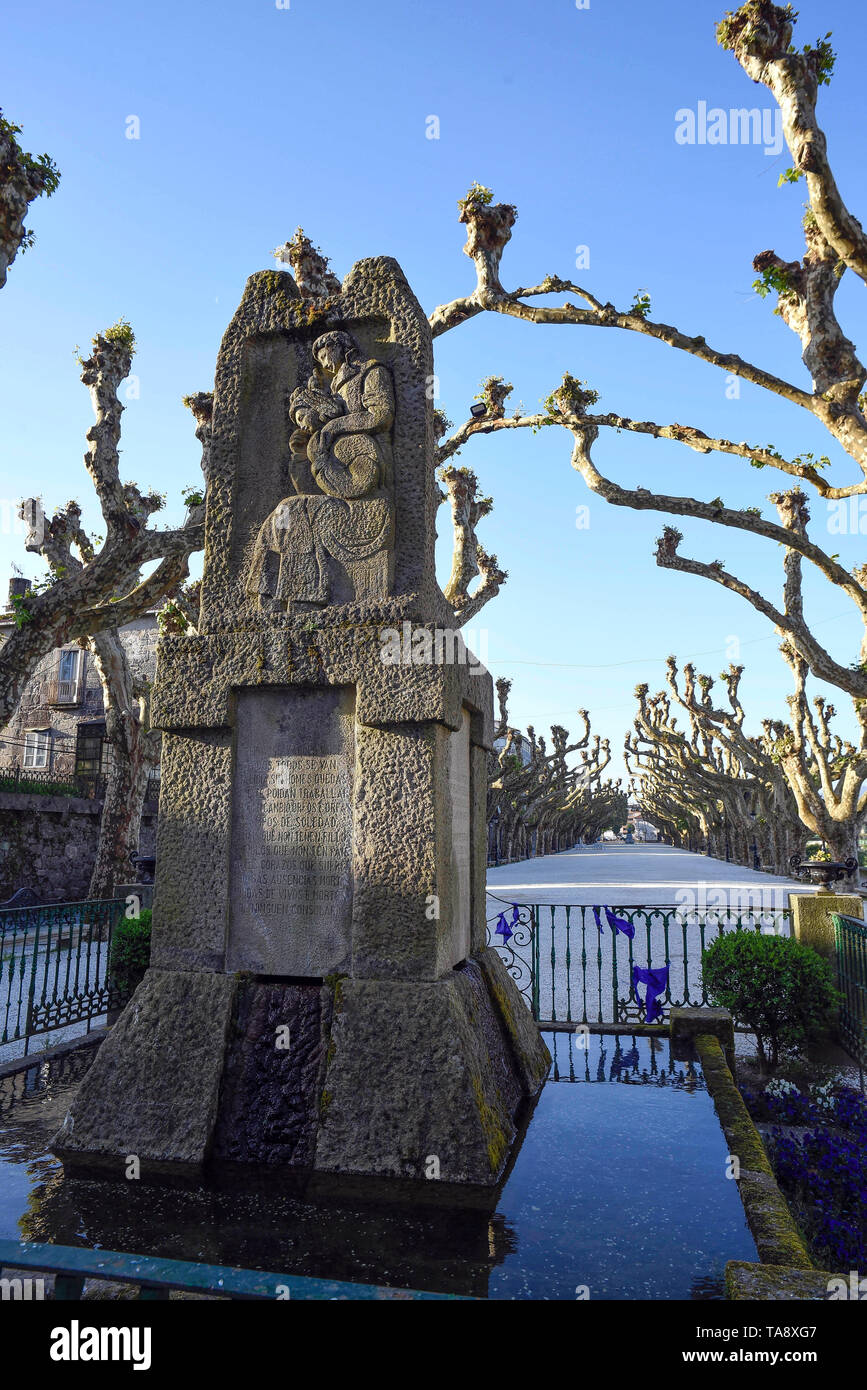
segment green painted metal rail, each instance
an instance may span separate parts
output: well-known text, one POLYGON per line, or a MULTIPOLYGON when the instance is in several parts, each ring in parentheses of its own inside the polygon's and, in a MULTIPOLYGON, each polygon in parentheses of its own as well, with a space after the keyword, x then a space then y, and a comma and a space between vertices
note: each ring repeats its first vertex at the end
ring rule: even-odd
POLYGON ((840 1040, 845 1049, 861 1067, 867 1067, 867 925, 863 920, 832 912, 835 934, 838 986, 843 996, 838 1023, 840 1040))
POLYGON ((93 798, 100 788, 96 779, 68 777, 53 777, 45 772, 37 772, 16 768, 0 768, 0 793, 19 793, 84 798, 93 798))
POLYGON ((0 910, 0 1046, 24 1039, 26 1054, 30 1038, 84 1022, 89 1032, 93 1020, 124 1004, 127 996, 113 985, 109 972, 110 939, 126 907, 123 900, 100 900, 0 910))
POLYGON ((671 1007, 698 1007, 710 1004, 701 971, 702 951, 721 934, 738 930, 791 935, 791 909, 751 907, 693 910, 669 905, 607 906, 634 934, 609 926, 604 905, 598 905, 602 929, 598 928, 592 904, 514 904, 489 893, 488 944, 497 948, 535 1018, 543 1028, 577 1024, 643 1024, 646 1020, 643 985, 634 983, 633 969, 669 968, 668 985, 659 1000, 665 1018, 671 1007))
POLYGON ((138 1285, 140 1300, 166 1300, 172 1290, 196 1293, 208 1293, 238 1300, 425 1300, 471 1301, 462 1296, 274 1273, 83 1248, 0 1239, 0 1268, 32 1271, 33 1275, 54 1274, 56 1300, 80 1300, 86 1278, 138 1285))

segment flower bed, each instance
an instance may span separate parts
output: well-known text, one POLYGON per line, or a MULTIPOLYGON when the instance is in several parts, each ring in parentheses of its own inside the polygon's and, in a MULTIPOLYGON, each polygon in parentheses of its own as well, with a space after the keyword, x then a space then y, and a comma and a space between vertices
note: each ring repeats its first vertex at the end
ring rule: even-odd
POLYGON ((857 1089, 835 1083, 814 1087, 808 1094, 787 1080, 775 1079, 762 1091, 741 1088, 745 1102, 753 1117, 771 1126, 765 1136, 769 1154, 777 1178, 811 1246, 812 1255, 820 1267, 840 1270, 863 1269, 867 1264, 867 1100, 857 1089))

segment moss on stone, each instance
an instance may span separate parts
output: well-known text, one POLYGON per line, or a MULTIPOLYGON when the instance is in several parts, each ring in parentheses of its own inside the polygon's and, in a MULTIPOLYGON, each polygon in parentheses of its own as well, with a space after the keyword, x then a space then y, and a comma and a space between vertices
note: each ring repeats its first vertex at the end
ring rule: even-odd
POLYGON ((486 1143, 488 1156, 492 1174, 498 1174, 509 1148, 509 1139, 497 1114, 485 1099, 480 1076, 474 1073, 471 1078, 474 1095, 486 1143))
POLYGON ((287 297, 286 292, 287 283, 284 272, 269 270, 264 270, 251 277, 255 292, 287 297))
POLYGON ((741 1261, 729 1261, 725 1270, 726 1298, 735 1301, 775 1301, 802 1300, 828 1301, 830 1281, 837 1276, 828 1271, 759 1264, 741 1261))
POLYGON ((486 978, 490 990, 493 995, 501 1018, 508 1031, 511 1038, 517 1045, 518 1037, 516 1022, 512 1006, 512 1002, 505 991, 495 977, 491 971, 486 978))
POLYGON ((709 1034, 698 1034, 696 1042, 703 1073, 729 1144, 730 1152, 738 1157, 742 1168, 772 1176, 773 1171, 762 1141, 728 1068, 719 1039, 709 1034))
POLYGON ((753 1175, 742 1170, 738 1183, 738 1189, 761 1260, 765 1264, 776 1266, 780 1265, 805 1269, 813 1268, 805 1243, 781 1192, 774 1178, 767 1179, 762 1175, 753 1175))
POLYGON ((324 977, 323 983, 333 991, 333 1008, 335 1013, 342 1011, 344 999, 344 981, 349 977, 344 973, 337 972, 324 977))
POLYGON ((739 1160, 738 1189, 762 1264, 813 1269, 806 1246, 778 1185, 762 1141, 728 1068, 719 1039, 709 1033, 696 1036, 696 1045, 705 1079, 726 1138, 730 1154, 739 1160))
POLYGON ((339 296, 333 295, 320 298, 304 298, 291 296, 288 292, 288 286, 291 281, 286 272, 264 270, 251 276, 248 284, 253 294, 268 296, 279 299, 280 312, 285 315, 288 321, 287 326, 296 328, 313 326, 318 322, 327 320, 339 296))

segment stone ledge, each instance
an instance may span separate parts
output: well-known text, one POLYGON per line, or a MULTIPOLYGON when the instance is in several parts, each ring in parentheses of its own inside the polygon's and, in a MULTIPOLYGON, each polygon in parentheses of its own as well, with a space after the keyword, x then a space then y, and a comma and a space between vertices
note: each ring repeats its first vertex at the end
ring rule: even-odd
POLYGON ((827 1301, 829 1297, 829 1281, 840 1278, 827 1271, 780 1265, 757 1264, 739 1261, 727 1262, 725 1270, 726 1295, 729 1300, 774 1301, 827 1301))
POLYGON ((13 1076, 45 1063, 55 1061, 87 1047, 98 1045, 104 1041, 110 1030, 106 1028, 98 1028, 69 1040, 35 1052, 31 1052, 0 1064, 0 1079, 13 1076))
POLYGON ((726 1009, 702 1007, 672 1007, 670 1014, 669 1027, 673 1052, 678 1061, 687 1059, 682 1053, 691 1048, 700 1034, 714 1035, 719 1039, 730 1073, 735 1077, 734 1029, 731 1015, 726 1009))
POLYGON ((154 691, 152 720, 155 726, 168 731, 192 728, 223 729, 233 726, 233 692, 239 688, 355 685, 357 722, 375 729, 408 722, 439 722, 454 730, 460 729, 464 705, 474 713, 471 741, 489 750, 493 737, 493 716, 490 678, 484 666, 449 662, 416 665, 384 664, 381 660, 381 630, 389 624, 360 623, 346 628, 325 627, 310 634, 298 620, 288 627, 207 635, 162 638, 157 651, 157 680, 154 691), (328 647, 321 650, 317 642, 327 635, 328 647))
POLYGON ((728 1068, 719 1039, 708 1032, 696 1035, 696 1045, 704 1076, 732 1156, 739 1159, 740 1173, 736 1181, 748 1224, 756 1244, 762 1266, 785 1267, 811 1271, 813 1266, 801 1235, 777 1183, 762 1141, 728 1068))

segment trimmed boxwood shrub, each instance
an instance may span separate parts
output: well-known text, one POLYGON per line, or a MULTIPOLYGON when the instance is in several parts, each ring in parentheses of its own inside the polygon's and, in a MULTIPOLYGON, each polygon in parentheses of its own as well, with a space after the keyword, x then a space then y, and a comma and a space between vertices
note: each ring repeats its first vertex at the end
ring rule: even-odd
POLYGON ((115 930, 110 947, 109 970, 114 986, 129 997, 141 981, 149 965, 152 909, 143 909, 139 915, 131 918, 123 917, 115 930))
POLYGON ((702 954, 703 980, 712 1003, 730 1010, 736 1021, 756 1033, 759 1057, 772 1068, 777 1066, 781 1052, 800 1050, 827 1028, 840 1000, 829 964, 811 948, 794 939, 747 931, 721 934, 702 954))

